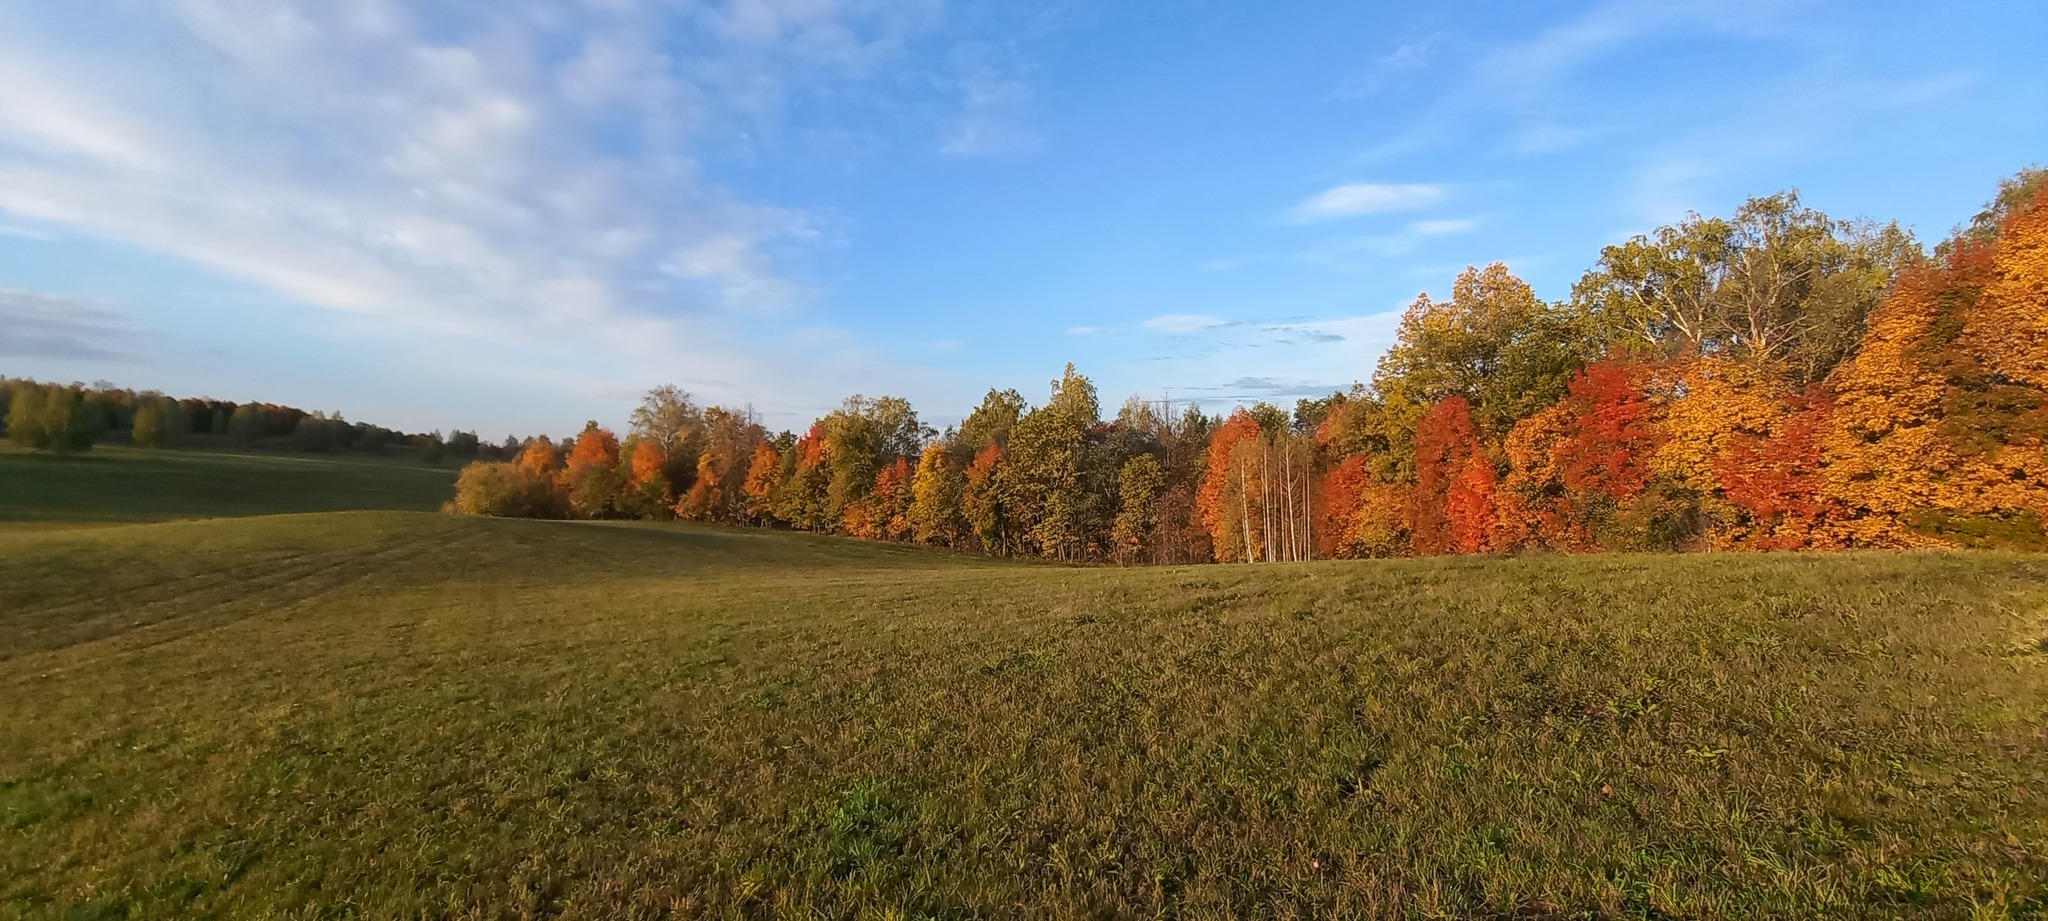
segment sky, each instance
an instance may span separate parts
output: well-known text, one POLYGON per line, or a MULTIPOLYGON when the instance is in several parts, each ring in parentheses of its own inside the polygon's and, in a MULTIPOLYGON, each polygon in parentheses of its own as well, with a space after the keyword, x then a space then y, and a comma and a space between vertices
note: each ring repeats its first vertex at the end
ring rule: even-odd
POLYGON ((1368 379, 1404 308, 1424 291, 1443 297, 1462 266, 1499 261, 1557 300, 1611 242, 1790 187, 1830 215, 1899 221, 1930 243, 1979 210, 2002 178, 2048 158, 2048 10, 2038 0, 1532 3, 954 2, 950 0, 414 0, 95 0, 89 3, 0 3, 0 375, 115 383, 185 395, 285 403, 403 429, 568 435, 590 418, 621 428, 641 392, 671 382, 707 403, 753 406, 771 427, 799 429, 850 394, 907 396, 931 424, 957 422, 990 387, 1013 387, 1037 403, 1069 360, 1095 381, 1108 407, 1135 393, 1205 406, 1326 394, 1368 379))

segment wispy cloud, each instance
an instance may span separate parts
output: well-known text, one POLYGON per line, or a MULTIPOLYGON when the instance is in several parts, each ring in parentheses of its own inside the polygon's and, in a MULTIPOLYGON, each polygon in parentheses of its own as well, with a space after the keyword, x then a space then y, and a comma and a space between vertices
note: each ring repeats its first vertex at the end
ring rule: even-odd
POLYGON ((1042 140, 1033 123, 1034 94, 1030 86, 1024 80, 977 74, 961 82, 961 111, 943 128, 939 153, 956 157, 999 156, 1024 154, 1037 150, 1042 140))
POLYGON ((1344 76, 1334 94, 1339 99, 1359 100, 1375 96, 1409 75, 1426 67, 1436 55, 1446 37, 1441 33, 1430 33, 1402 43, 1365 66, 1353 70, 1344 76))
POLYGON ((1566 92, 1567 84, 1583 71, 1612 54, 1641 47, 1654 40, 1681 35, 1690 43, 1723 38, 1771 38, 1782 34, 1790 11, 1799 5, 1766 0, 1731 0, 1712 3, 1695 0, 1648 4, 1616 0, 1595 6, 1575 17, 1512 42, 1466 50, 1462 57, 1472 62, 1461 74, 1445 74, 1438 84, 1443 87, 1420 116, 1359 156, 1359 162, 1369 165, 1401 160, 1446 147, 1484 142, 1505 153, 1524 156, 1553 154, 1581 147, 1626 123, 1629 114, 1621 107, 1588 106, 1584 95, 1566 92))
POLYGON ((1015 157, 1036 153, 1046 144, 1039 102, 1032 80, 1036 68, 1029 50, 1037 40, 1053 31, 1066 14, 1055 4, 1022 4, 1012 8, 995 4, 951 9, 947 14, 974 22, 992 38, 958 41, 947 54, 947 92, 953 99, 954 112, 940 125, 938 153, 950 158, 1015 157))
POLYGON ((1166 314, 1152 317, 1142 322, 1144 327, 1152 330, 1174 334, 1192 334, 1229 325, 1228 321, 1213 316, 1194 314, 1166 314))
MULTIPOLYGON (((1971 85, 1969 76, 1951 73, 1905 78, 1879 78, 1861 72, 1846 58, 1824 56, 1766 83, 1756 102, 1717 119, 1708 120, 1647 147, 1618 185, 1619 207, 1633 234, 1682 218, 1687 212, 1725 205, 1735 176, 1766 172, 1766 167, 1793 161, 1836 138, 1849 135, 1859 120, 1892 115, 1902 110, 1934 105, 1971 85)), ((1745 191, 1764 192, 1771 187, 1751 187, 1745 191)))
POLYGON ((1282 378, 1259 376, 1241 376, 1225 383, 1185 387, 1185 391, 1231 403, 1237 403, 1323 397, 1346 389, 1346 385, 1335 382, 1310 381, 1296 378, 1282 378))
POLYGON ((1066 329, 1065 334, 1079 336, 1093 335, 1103 331, 1100 327, 1094 326, 1073 326, 1066 329))
POLYGON ((130 318, 118 311, 70 297, 46 293, 0 288, 0 357, 70 360, 135 361, 131 351, 140 335, 130 318))
POLYGON ((1379 355, 1392 340, 1400 315, 1400 307, 1374 313, 1324 318, 1305 317, 1232 319, 1208 316, 1198 329, 1156 340, 1157 351, 1144 362, 1146 380, 1169 382, 1172 393, 1214 407, 1264 400, 1289 401, 1343 390, 1369 375, 1379 355))
POLYGON ((1289 214, 1297 222, 1317 222, 1370 214, 1417 209, 1436 202, 1445 195, 1445 187, 1437 184, 1404 183, 1400 184, 1356 183, 1333 187, 1310 198, 1295 207, 1289 214))

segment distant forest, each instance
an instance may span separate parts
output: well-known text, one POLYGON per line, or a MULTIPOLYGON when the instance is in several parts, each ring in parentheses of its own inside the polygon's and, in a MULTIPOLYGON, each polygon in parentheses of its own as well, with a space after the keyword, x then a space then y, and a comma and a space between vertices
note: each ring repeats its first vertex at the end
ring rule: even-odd
MULTIPOLYGON (((1092 382, 1070 365, 1035 407, 1018 390, 991 390, 959 426, 936 433, 903 398, 854 396, 801 433, 770 434, 750 410, 701 405, 673 386, 654 389, 634 412, 626 439, 594 422, 561 443, 543 437, 479 447, 473 434, 403 436, 294 410, 17 383, 9 427, 28 401, 91 403, 96 426, 128 429, 139 444, 173 440, 162 431, 223 437, 244 446, 269 437, 309 450, 373 449, 394 439, 476 459, 462 470, 449 512, 548 518, 684 518, 932 544, 993 554, 1129 563, 1241 562, 1528 551, 1669 551, 2048 546, 2048 195, 2048 171, 2030 169, 2002 183, 1988 206, 1930 250, 1894 223, 1836 219, 1804 205, 1794 191, 1750 200, 1729 217, 1696 216, 1604 249, 1564 301, 1544 301, 1501 263, 1462 272, 1446 301, 1419 295, 1368 383, 1288 408, 1262 403, 1215 417, 1133 397, 1107 416, 1092 382)), ((54 421, 18 443, 47 446, 65 429, 54 421)))
POLYGON ((514 456, 522 445, 515 440, 499 448, 480 445, 474 432, 455 431, 445 437, 439 432, 408 434, 369 423, 349 423, 340 415, 268 403, 237 403, 207 398, 174 398, 155 391, 135 391, 104 382, 63 384, 0 377, 0 433, 15 445, 37 451, 67 453, 90 450, 97 443, 109 440, 146 448, 203 447, 381 454, 389 450, 412 450, 428 463, 440 463, 448 454, 462 458, 514 456))

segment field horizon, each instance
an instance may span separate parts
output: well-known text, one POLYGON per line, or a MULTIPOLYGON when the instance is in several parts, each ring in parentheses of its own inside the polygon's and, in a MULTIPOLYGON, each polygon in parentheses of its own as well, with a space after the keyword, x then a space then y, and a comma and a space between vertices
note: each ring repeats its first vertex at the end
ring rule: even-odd
POLYGON ((2048 907, 2048 562, 2018 553, 1567 555, 1126 568, 1006 560, 851 538, 684 523, 537 521, 376 509, 0 530, 0 912, 13 917, 891 917, 2032 917, 2048 907))

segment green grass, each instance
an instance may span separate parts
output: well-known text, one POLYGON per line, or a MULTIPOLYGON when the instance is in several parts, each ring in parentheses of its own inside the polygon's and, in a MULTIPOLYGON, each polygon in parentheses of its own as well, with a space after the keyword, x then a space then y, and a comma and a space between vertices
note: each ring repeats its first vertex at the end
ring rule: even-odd
POLYGON ((64 456, 34 454, 0 444, 0 528, 17 530, 189 518, 368 509, 432 511, 453 494, 455 464, 430 468, 409 452, 400 457, 212 452, 200 450, 151 450, 103 445, 83 454, 64 456))
POLYGON ((0 918, 1259 917, 2041 917, 2048 900, 2048 559, 2010 554, 1520 558, 1115 570, 1016 564, 800 535, 673 526, 613 526, 359 511, 0 534, 0 918))

